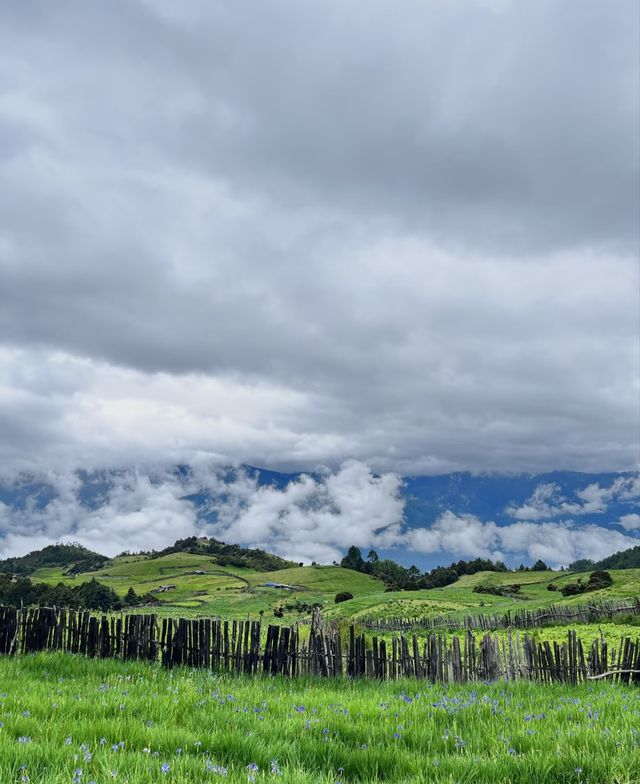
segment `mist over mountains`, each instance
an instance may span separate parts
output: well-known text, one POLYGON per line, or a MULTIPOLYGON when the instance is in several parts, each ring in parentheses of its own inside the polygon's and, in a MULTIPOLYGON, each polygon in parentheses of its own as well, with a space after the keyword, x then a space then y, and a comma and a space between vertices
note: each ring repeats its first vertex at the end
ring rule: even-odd
POLYGON ((374 474, 366 464, 350 459, 334 471, 324 469, 308 473, 285 473, 247 466, 221 467, 207 463, 150 469, 133 468, 59 473, 52 471, 38 477, 24 475, 0 482, 0 557, 18 555, 56 541, 75 541, 110 556, 126 550, 159 549, 184 536, 205 535, 244 545, 259 547, 296 561, 329 563, 340 558, 350 545, 373 549, 402 563, 426 569, 461 558, 487 557, 504 560, 511 567, 541 559, 556 567, 581 558, 598 559, 640 543, 640 477, 634 473, 583 473, 559 471, 541 474, 482 474, 460 473, 402 477, 394 473, 374 474))

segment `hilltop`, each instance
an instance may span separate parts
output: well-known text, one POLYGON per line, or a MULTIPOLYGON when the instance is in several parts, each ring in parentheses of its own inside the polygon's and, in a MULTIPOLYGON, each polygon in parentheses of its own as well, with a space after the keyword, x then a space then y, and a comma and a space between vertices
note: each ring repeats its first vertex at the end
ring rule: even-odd
POLYGON ((108 557, 92 551, 76 543, 71 544, 54 544, 31 552, 24 556, 16 557, 0 560, 0 573, 4 573, 28 576, 40 569, 47 568, 61 568, 65 575, 77 574, 101 569, 109 561, 108 557))

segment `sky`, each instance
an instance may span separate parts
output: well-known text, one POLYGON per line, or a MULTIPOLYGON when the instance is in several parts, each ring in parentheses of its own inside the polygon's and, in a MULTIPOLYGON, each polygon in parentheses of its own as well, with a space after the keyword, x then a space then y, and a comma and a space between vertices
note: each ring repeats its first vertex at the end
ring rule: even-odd
POLYGON ((254 3, 207 0, 115 0, 108 2, 23 0, 0 7, 0 473, 5 477, 89 468, 248 463, 280 470, 326 470, 337 476, 353 460, 375 475, 434 474, 455 471, 633 471, 640 465, 640 228, 640 13, 635 0, 429 0, 260 0, 254 3))

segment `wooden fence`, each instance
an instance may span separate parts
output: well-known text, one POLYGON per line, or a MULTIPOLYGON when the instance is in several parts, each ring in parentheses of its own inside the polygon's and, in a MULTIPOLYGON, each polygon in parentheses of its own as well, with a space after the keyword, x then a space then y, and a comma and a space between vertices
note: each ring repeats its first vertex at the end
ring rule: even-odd
POLYGON ((451 631, 471 629, 483 631, 490 631, 509 628, 522 629, 541 627, 551 625, 569 625, 579 623, 594 623, 612 619, 619 615, 627 614, 640 616, 640 596, 623 600, 611 600, 588 604, 557 604, 532 610, 520 609, 498 614, 479 614, 456 618, 444 615, 407 618, 363 619, 358 622, 369 631, 388 632, 405 632, 413 630, 447 630, 451 631))
POLYGON ((0 654, 15 655, 43 651, 62 651, 94 657, 157 661, 168 667, 179 665, 202 667, 225 672, 292 676, 367 677, 381 679, 416 678, 439 682, 458 682, 529 679, 544 683, 559 682, 576 683, 604 677, 627 683, 640 683, 640 639, 624 638, 617 650, 609 647, 603 636, 585 647, 574 629, 569 631, 564 642, 536 642, 529 635, 510 631, 500 636, 487 633, 480 637, 468 629, 461 635, 447 639, 441 634, 431 634, 425 640, 401 635, 388 641, 374 636, 369 640, 352 625, 345 640, 336 627, 324 627, 320 615, 316 616, 306 639, 300 639, 297 626, 268 625, 265 631, 259 621, 234 621, 211 619, 158 618, 154 615, 97 616, 88 612, 64 609, 0 607, 0 654))

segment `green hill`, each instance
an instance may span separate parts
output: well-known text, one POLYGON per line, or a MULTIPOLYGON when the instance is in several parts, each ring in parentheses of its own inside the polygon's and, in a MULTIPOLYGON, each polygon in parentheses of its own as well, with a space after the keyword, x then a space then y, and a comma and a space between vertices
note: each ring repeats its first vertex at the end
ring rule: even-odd
POLYGON ((90 550, 77 543, 49 545, 39 550, 33 551, 24 556, 0 560, 0 573, 4 573, 27 576, 42 568, 61 568, 65 573, 75 574, 99 569, 110 560, 106 557, 90 550))
MULTIPOLYGON (((187 539, 163 551, 121 556, 110 559, 72 545, 56 545, 17 559, 7 559, 0 566, 10 573, 28 576, 32 581, 74 587, 95 579, 124 599, 130 588, 140 597, 151 595, 159 603, 152 611, 166 615, 204 615, 231 618, 264 617, 265 621, 287 623, 309 617, 313 605, 321 605, 326 617, 338 621, 392 618, 413 618, 444 614, 456 616, 547 606, 552 603, 584 602, 584 596, 563 597, 560 588, 576 579, 575 573, 546 571, 479 571, 474 574, 464 574, 447 586, 414 590, 392 590, 373 575, 339 566, 298 566, 270 554, 206 539, 187 539), (76 565, 88 563, 93 557, 99 566, 88 571, 79 570, 76 565), (336 604, 335 595, 342 592, 352 593, 352 599, 336 604), (494 593, 477 593, 478 588, 499 589, 494 593), (515 593, 512 589, 515 583, 521 587, 515 593), (507 595, 499 595, 505 586, 507 595)), ((589 599, 623 598, 640 595, 640 569, 610 570, 614 585, 590 594, 589 599)))
MULTIPOLYGON (((549 571, 542 572, 509 572, 505 573, 485 572, 462 576, 458 581, 445 587, 414 591, 385 592, 379 588, 371 593, 355 595, 353 599, 328 609, 327 615, 334 619, 351 618, 358 620, 400 618, 406 619, 437 615, 449 615, 459 617, 470 614, 501 613, 511 610, 545 607, 553 603, 568 604, 585 603, 585 595, 563 597, 559 589, 568 583, 576 581, 575 573, 549 571), (481 585, 502 586, 520 584, 519 598, 474 592, 474 588, 481 585), (549 586, 553 586, 556 590, 549 590, 549 586)), ((614 582, 611 587, 588 594, 586 599, 596 602, 602 599, 620 599, 640 595, 640 569, 610 570, 614 582)))
POLYGON ((196 555, 206 555, 215 556, 217 563, 222 566, 230 566, 238 568, 248 568, 263 572, 279 570, 297 566, 294 562, 285 559, 257 548, 247 548, 234 544, 227 544, 212 538, 194 536, 176 541, 174 545, 157 552, 147 553, 148 557, 153 559, 176 553, 190 553, 196 555))
POLYGON ((168 614, 184 614, 219 615, 225 617, 255 617, 261 612, 273 619, 275 610, 283 609, 285 619, 292 620, 309 614, 312 604, 327 606, 333 603, 336 593, 346 590, 359 597, 382 589, 381 583, 371 576, 334 566, 294 567, 264 573, 250 568, 221 565, 215 557, 183 552, 178 552, 151 558, 140 555, 116 557, 103 568, 94 572, 70 576, 58 567, 40 568, 30 575, 32 580, 71 585, 94 579, 114 589, 122 597, 131 586, 137 594, 151 593, 161 601, 160 608, 153 611, 168 614), (160 590, 164 586, 173 586, 166 590, 160 590))

